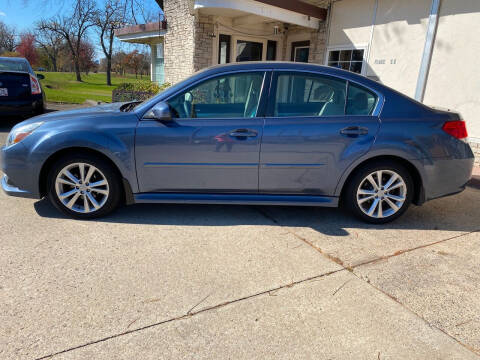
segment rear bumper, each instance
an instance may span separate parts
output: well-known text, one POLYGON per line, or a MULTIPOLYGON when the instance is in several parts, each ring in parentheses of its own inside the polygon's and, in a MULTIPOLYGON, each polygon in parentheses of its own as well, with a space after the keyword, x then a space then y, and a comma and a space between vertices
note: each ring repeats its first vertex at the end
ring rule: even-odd
POLYGON ((44 110, 44 103, 42 95, 31 98, 27 100, 8 100, 0 99, 0 115, 3 116, 30 115, 38 114, 44 110))
POLYGON ((432 165, 425 165, 425 172, 426 182, 424 186, 426 194, 425 195, 427 201, 437 198, 455 194, 464 190, 471 178, 474 164, 474 158, 458 159, 435 159, 432 165))

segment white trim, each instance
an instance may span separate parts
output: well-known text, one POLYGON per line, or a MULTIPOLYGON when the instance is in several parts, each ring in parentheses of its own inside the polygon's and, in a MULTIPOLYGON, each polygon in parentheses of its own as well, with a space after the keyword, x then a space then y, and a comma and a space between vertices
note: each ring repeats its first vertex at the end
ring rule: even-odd
POLYGON ((162 41, 162 37, 165 36, 166 32, 165 30, 157 30, 153 31, 147 32, 142 32, 130 34, 120 35, 116 35, 117 38, 121 41, 129 42, 130 41, 134 41, 138 42, 140 40, 148 40, 157 38, 160 41, 158 42, 162 41))
POLYGON ((370 58, 373 40, 374 36, 374 32, 376 23, 376 20, 378 8, 378 0, 375 0, 374 10, 373 12, 371 28, 370 35, 368 51, 367 55, 365 60, 367 64, 370 62, 370 58))
POLYGON ((330 51, 352 50, 364 50, 362 62, 362 68, 361 75, 366 75, 367 66, 367 57, 366 57, 369 50, 369 45, 364 43, 362 44, 348 44, 342 45, 328 46, 326 50, 324 65, 328 66, 328 62, 330 51))
POLYGON ((298 25, 314 29, 319 29, 320 21, 319 19, 315 18, 292 11, 279 8, 271 5, 265 4, 252 0, 195 0, 194 5, 194 9, 196 10, 204 8, 219 8, 236 10, 269 18, 279 21, 298 25))

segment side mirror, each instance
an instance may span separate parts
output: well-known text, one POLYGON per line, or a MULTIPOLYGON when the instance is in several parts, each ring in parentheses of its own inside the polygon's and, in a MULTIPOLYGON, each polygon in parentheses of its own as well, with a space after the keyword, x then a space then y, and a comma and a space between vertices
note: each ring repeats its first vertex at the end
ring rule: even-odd
POLYGON ((40 80, 44 79, 46 77, 42 74, 36 74, 36 77, 40 80))
POLYGON ((144 116, 145 119, 152 119, 160 121, 172 121, 172 114, 169 105, 165 102, 159 102, 150 109, 144 116))

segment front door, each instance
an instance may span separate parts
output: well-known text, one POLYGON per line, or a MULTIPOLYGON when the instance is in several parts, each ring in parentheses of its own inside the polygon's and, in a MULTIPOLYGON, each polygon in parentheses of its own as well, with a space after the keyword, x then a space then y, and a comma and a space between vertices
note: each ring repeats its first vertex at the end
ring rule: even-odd
POLYGON ((199 83, 167 100, 174 115, 174 121, 166 123, 145 119, 139 122, 136 135, 136 163, 140 192, 258 192, 258 167, 260 144, 263 128, 263 118, 256 117, 260 102, 262 86, 266 72, 238 72, 218 76, 199 83))
POLYGON ((376 95, 368 90, 338 78, 301 72, 274 72, 272 92, 269 96, 269 108, 265 122, 260 159, 259 182, 259 191, 263 193, 281 193, 321 195, 330 196, 334 194, 335 188, 342 173, 352 161, 368 151, 373 143, 379 124, 378 117, 371 115, 377 101, 376 95))

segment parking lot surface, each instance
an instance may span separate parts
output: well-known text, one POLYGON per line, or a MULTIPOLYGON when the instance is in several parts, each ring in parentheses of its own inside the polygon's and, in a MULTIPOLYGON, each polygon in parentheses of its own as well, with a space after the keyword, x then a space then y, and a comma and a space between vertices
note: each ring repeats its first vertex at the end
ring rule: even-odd
MULTIPOLYGON (((412 207, 400 220, 384 226, 365 225, 335 209, 287 207, 152 205, 135 205, 123 208, 106 218, 95 221, 76 221, 63 217, 47 201, 12 198, 0 193, 0 359, 198 359, 205 358, 258 359, 279 358, 362 359, 479 359, 480 350, 480 191, 469 187, 463 194, 430 202, 421 207, 412 207)), ((0 128, 0 142, 4 143, 10 125, 0 128)))

